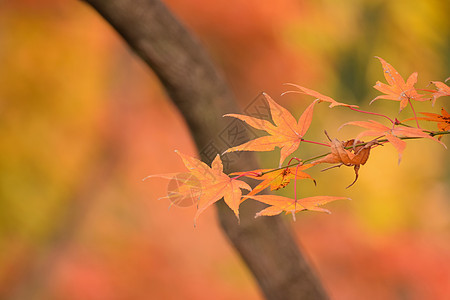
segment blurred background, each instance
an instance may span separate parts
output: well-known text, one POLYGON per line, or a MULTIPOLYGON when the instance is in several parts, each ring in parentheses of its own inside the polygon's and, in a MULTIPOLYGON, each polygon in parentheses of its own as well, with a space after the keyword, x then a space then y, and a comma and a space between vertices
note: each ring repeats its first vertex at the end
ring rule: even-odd
MULTIPOLYGON (((262 299, 254 281, 221 232, 212 208, 201 216, 197 229, 193 227, 194 208, 168 208, 169 202, 157 198, 165 196, 167 181, 162 179, 140 180, 148 175, 185 170, 174 149, 196 156, 196 151, 184 122, 152 73, 126 46, 113 30, 96 12, 81 1, 0 1, 0 299, 262 299)), ((396 117, 399 102, 380 100, 368 107, 368 102, 380 93, 371 87, 378 80, 385 81, 377 55, 391 63, 404 78, 415 71, 419 72, 418 88, 426 88, 431 79, 442 81, 450 75, 450 41, 449 2, 437 0, 359 1, 253 0, 243 1, 167 0, 169 7, 198 37, 224 72, 243 109, 261 92, 265 91, 297 117, 313 99, 303 95, 278 96, 287 89, 282 83, 291 82, 314 89, 337 100, 396 117)), ((311 171, 319 185, 304 181, 299 184, 299 196, 325 195, 348 196, 354 200, 328 204, 331 215, 308 212, 298 214, 296 223, 288 216, 299 243, 317 271, 332 299, 447 299, 450 294, 450 185, 449 152, 437 143, 430 141, 410 141, 399 166, 394 148, 388 145, 373 152, 367 164, 361 168, 359 181, 350 189, 345 189, 354 177, 352 168, 311 171)), ((343 122, 368 119, 367 115, 322 105, 317 107, 308 140, 325 141, 323 130, 340 139, 352 138, 358 130, 350 127, 336 131, 343 122)), ((417 111, 439 112, 442 106, 450 108, 448 97, 439 99, 433 108, 429 102, 416 106, 417 111)), ((260 154, 260 162, 269 168, 278 165, 279 152, 260 154)), ((297 157, 308 158, 323 151, 319 146, 307 146, 296 152, 297 157)), ((409 108, 398 119, 412 117, 409 108)), ((424 124, 425 128, 436 129, 435 124, 424 124)), ((292 187, 282 193, 292 196, 292 187)), ((383 123, 383 118, 369 117, 383 123)), ((442 140, 450 145, 448 136, 442 140)))

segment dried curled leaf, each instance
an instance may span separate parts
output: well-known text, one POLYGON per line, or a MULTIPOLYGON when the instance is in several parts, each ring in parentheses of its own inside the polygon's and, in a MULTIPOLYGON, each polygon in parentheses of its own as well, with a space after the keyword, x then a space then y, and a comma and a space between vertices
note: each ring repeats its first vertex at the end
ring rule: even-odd
POLYGON ((351 187, 358 180, 360 166, 365 164, 369 158, 371 146, 375 146, 376 142, 370 142, 363 145, 358 145, 364 142, 353 139, 342 142, 335 138, 331 143, 330 147, 331 149, 331 153, 320 159, 313 162, 313 165, 324 163, 338 164, 337 166, 345 165, 346 166, 354 166, 355 178, 354 180, 347 188, 351 187))

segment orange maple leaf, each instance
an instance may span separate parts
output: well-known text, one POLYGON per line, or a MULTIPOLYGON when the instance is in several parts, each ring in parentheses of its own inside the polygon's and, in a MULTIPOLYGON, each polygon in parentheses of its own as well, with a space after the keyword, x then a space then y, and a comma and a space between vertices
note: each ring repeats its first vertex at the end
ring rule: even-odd
POLYGON ((330 211, 326 209, 319 207, 320 206, 333 201, 337 200, 346 199, 351 199, 346 197, 322 196, 316 196, 299 199, 296 200, 282 196, 276 195, 253 195, 248 197, 260 202, 268 204, 270 206, 263 210, 257 213, 255 217, 264 216, 270 216, 277 215, 284 211, 287 214, 291 212, 295 221, 295 213, 300 211, 307 210, 330 213, 330 211))
MULTIPOLYGON (((441 115, 435 113, 421 112, 419 113, 426 116, 427 117, 418 117, 415 119, 420 120, 424 120, 428 121, 437 122, 437 126, 440 131, 449 131, 450 129, 450 115, 443 107, 441 110, 441 115)), ((416 118, 410 118, 403 121, 408 121, 416 118)), ((438 137, 439 141, 442 137, 442 134, 438 137)))
POLYGON ((338 167, 342 165, 350 166, 354 166, 355 178, 353 182, 347 186, 347 188, 351 187, 357 180, 359 176, 358 172, 360 168, 360 166, 365 164, 369 158, 370 152, 371 147, 377 143, 375 142, 370 142, 364 145, 357 145, 363 143, 362 141, 358 141, 354 139, 342 142, 335 138, 331 143, 331 153, 322 158, 315 161, 310 164, 314 165, 324 163, 338 164, 338 167))
POLYGON ((329 107, 331 108, 336 106, 355 107, 359 107, 356 105, 351 105, 335 101, 334 99, 328 96, 326 96, 316 91, 303 87, 302 86, 290 83, 285 83, 285 85, 289 85, 297 88, 301 91, 287 91, 281 94, 284 95, 289 93, 293 93, 306 94, 312 96, 320 100, 318 101, 321 102, 326 102, 330 103, 329 107))
MULTIPOLYGON (((184 196, 191 197, 194 188, 197 199, 197 211, 194 218, 194 226, 198 218, 201 213, 210 206, 222 198, 224 198, 225 203, 232 209, 239 220, 239 207, 242 195, 241 189, 251 191, 251 187, 243 181, 231 178, 223 172, 223 165, 219 155, 216 156, 210 167, 200 160, 177 151, 176 151, 189 171, 189 174, 193 176, 195 180, 190 179, 190 182, 194 182, 197 186, 189 186, 189 183, 183 182, 183 187, 176 191, 177 196, 184 196), (188 195, 179 195, 184 193, 191 193, 188 195), (201 184, 200 191, 198 191, 199 187, 198 184, 201 184)), ((161 175, 152 175, 148 177, 158 177, 169 178, 175 174, 163 174, 161 175)))
POLYGON ((432 98, 432 105, 434 106, 435 103, 437 98, 444 96, 450 96, 450 87, 445 84, 445 83, 438 81, 434 81, 430 82, 433 83, 436 87, 437 91, 433 91, 432 98))
POLYGON ((246 176, 246 177, 258 180, 262 180, 252 191, 243 197, 243 200, 247 199, 249 196, 254 195, 260 192, 266 188, 270 186, 270 190, 278 190, 285 187, 289 184, 291 180, 296 179, 310 179, 315 182, 313 178, 308 174, 302 171, 307 169, 313 166, 311 163, 306 165, 302 165, 297 167, 285 168, 273 171, 272 169, 260 169, 251 171, 243 172, 236 172, 229 175, 233 175, 246 176), (254 175, 256 174, 263 174, 261 175, 254 175))
POLYGON ((257 129, 265 131, 270 135, 261 137, 255 139, 235 147, 230 148, 223 153, 237 151, 272 151, 278 146, 281 150, 279 166, 281 166, 285 159, 298 148, 303 137, 307 131, 311 123, 312 119, 314 106, 317 102, 317 100, 310 104, 302 114, 297 122, 290 112, 278 104, 267 94, 262 93, 269 105, 272 118, 275 125, 268 121, 248 116, 236 114, 228 114, 224 116, 237 118, 257 129))
POLYGON ((379 99, 384 99, 398 101, 400 102, 400 111, 404 109, 407 105, 411 99, 419 101, 423 101, 430 100, 427 98, 423 99, 424 95, 418 93, 414 87, 414 86, 417 81, 417 72, 412 73, 407 80, 406 83, 400 74, 388 63, 380 57, 375 57, 379 59, 383 67, 385 77, 389 85, 383 83, 378 80, 373 87, 379 91, 385 94, 376 97, 369 103, 371 103, 379 99))
POLYGON ((398 152, 399 156, 398 163, 400 163, 404 149, 406 148, 406 142, 400 137, 427 138, 436 141, 440 143, 446 148, 445 144, 444 144, 421 129, 417 128, 401 126, 395 126, 394 128, 390 128, 378 122, 371 120, 367 121, 355 121, 346 123, 341 126, 341 128, 346 125, 353 125, 369 129, 358 134, 355 139, 359 140, 361 137, 368 136, 385 136, 388 142, 392 144, 398 152))
POLYGON ((449 131, 450 129, 450 115, 443 107, 441 110, 441 115, 433 113, 424 112, 420 112, 421 114, 427 116, 425 117, 420 117, 417 119, 430 121, 437 122, 437 126, 440 131, 449 131))
POLYGON ((204 163, 197 159, 181 153, 177 152, 181 157, 185 165, 190 171, 195 176, 199 179, 202 185, 202 192, 199 199, 197 207, 197 211, 194 218, 194 223, 195 223, 200 214, 207 208, 222 198, 224 198, 225 203, 232 209, 238 219, 239 219, 239 207, 242 194, 241 189, 251 191, 251 187, 243 181, 231 178, 223 172, 223 165, 219 155, 216 156, 212 163, 210 168, 204 163))
POLYGON ((175 205, 181 207, 187 207, 192 205, 197 204, 199 198, 201 194, 201 182, 194 176, 190 173, 170 173, 166 174, 160 174, 150 175, 143 179, 143 181, 148 180, 146 179, 158 177, 170 180, 167 189, 168 191, 166 196, 158 198, 158 200, 166 199, 171 202, 170 206, 175 205))

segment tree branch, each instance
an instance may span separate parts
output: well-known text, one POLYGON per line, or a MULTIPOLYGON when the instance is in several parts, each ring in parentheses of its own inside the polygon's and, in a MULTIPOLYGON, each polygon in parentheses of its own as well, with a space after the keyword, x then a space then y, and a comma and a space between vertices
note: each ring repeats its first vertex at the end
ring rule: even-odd
MULTIPOLYGON (((107 20, 125 40, 134 52, 141 57, 157 75, 171 98, 183 115, 191 131, 198 149, 202 149, 222 130, 228 125, 222 116, 227 113, 239 111, 234 97, 221 75, 217 71, 202 47, 159 0, 85 0, 107 20)), ((218 206, 219 217, 223 229, 255 277, 267 299, 326 299, 325 292, 299 251, 291 232, 280 217, 273 217, 253 219, 255 212, 261 208, 261 203, 246 201, 240 210, 241 224, 238 224, 232 212, 222 202, 218 206)), ((244 159, 237 160, 231 166, 229 171, 240 169, 254 169, 258 167, 253 155, 244 155, 244 159)))

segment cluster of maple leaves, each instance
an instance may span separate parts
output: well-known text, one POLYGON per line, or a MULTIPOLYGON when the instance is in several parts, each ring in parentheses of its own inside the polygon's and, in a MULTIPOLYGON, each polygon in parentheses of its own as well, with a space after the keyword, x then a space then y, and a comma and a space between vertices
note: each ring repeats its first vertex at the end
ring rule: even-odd
MULTIPOLYGON (((386 99, 400 102, 400 111, 410 106, 414 117, 401 121, 379 114, 361 110, 357 106, 342 103, 320 93, 295 84, 287 84, 297 89, 286 93, 298 93, 312 96, 316 99, 308 106, 297 121, 290 112, 278 104, 268 94, 262 93, 269 105, 273 123, 269 121, 239 114, 228 114, 224 116, 236 118, 259 130, 267 132, 268 134, 227 150, 223 153, 238 151, 271 151, 278 147, 281 151, 279 167, 274 169, 262 169, 233 173, 228 175, 223 172, 223 166, 220 154, 216 156, 210 167, 196 158, 177 152, 188 170, 188 175, 177 181, 177 187, 166 196, 174 204, 180 200, 188 198, 197 206, 194 223, 203 211, 222 198, 239 220, 239 207, 242 202, 251 199, 270 205, 255 216, 275 216, 283 212, 291 213, 295 219, 295 213, 304 210, 330 212, 320 206, 335 200, 346 199, 346 197, 318 196, 297 199, 296 181, 300 179, 314 179, 304 171, 319 164, 333 164, 335 168, 343 165, 354 167, 355 179, 348 187, 352 186, 358 178, 358 169, 367 162, 372 148, 389 143, 398 151, 399 164, 408 139, 427 138, 447 146, 441 142, 442 135, 450 133, 450 114, 442 107, 441 115, 422 111, 418 117, 413 106, 413 101, 431 101, 433 105, 439 97, 450 95, 450 87, 443 82, 435 81, 430 82, 435 86, 436 90, 419 90, 414 87, 417 81, 417 71, 410 75, 406 82, 392 66, 381 58, 377 57, 382 65, 387 84, 378 81, 373 87, 384 94, 373 99, 371 103, 379 99, 386 99), (374 120, 349 122, 341 126, 352 125, 361 127, 365 129, 354 138, 346 141, 329 138, 328 144, 305 140, 304 137, 311 123, 315 106, 322 102, 329 103, 330 108, 342 106, 352 110, 382 117, 389 121, 388 126, 374 120), (286 159, 299 147, 302 142, 318 144, 329 147, 329 152, 306 160, 294 158, 283 166, 286 159), (291 181, 295 181, 294 198, 275 195, 257 195, 268 187, 272 190, 277 190, 288 185, 291 181), (419 127, 419 119, 437 123, 438 130, 433 132, 419 127), (240 179, 242 176, 262 181, 252 189, 248 184, 240 179), (403 122, 415 120, 415 126, 407 125, 403 122), (364 143, 362 137, 375 137, 364 143), (248 190, 247 194, 243 195, 241 190, 248 190)), ((176 174, 151 175, 150 177, 172 178, 176 174)))

